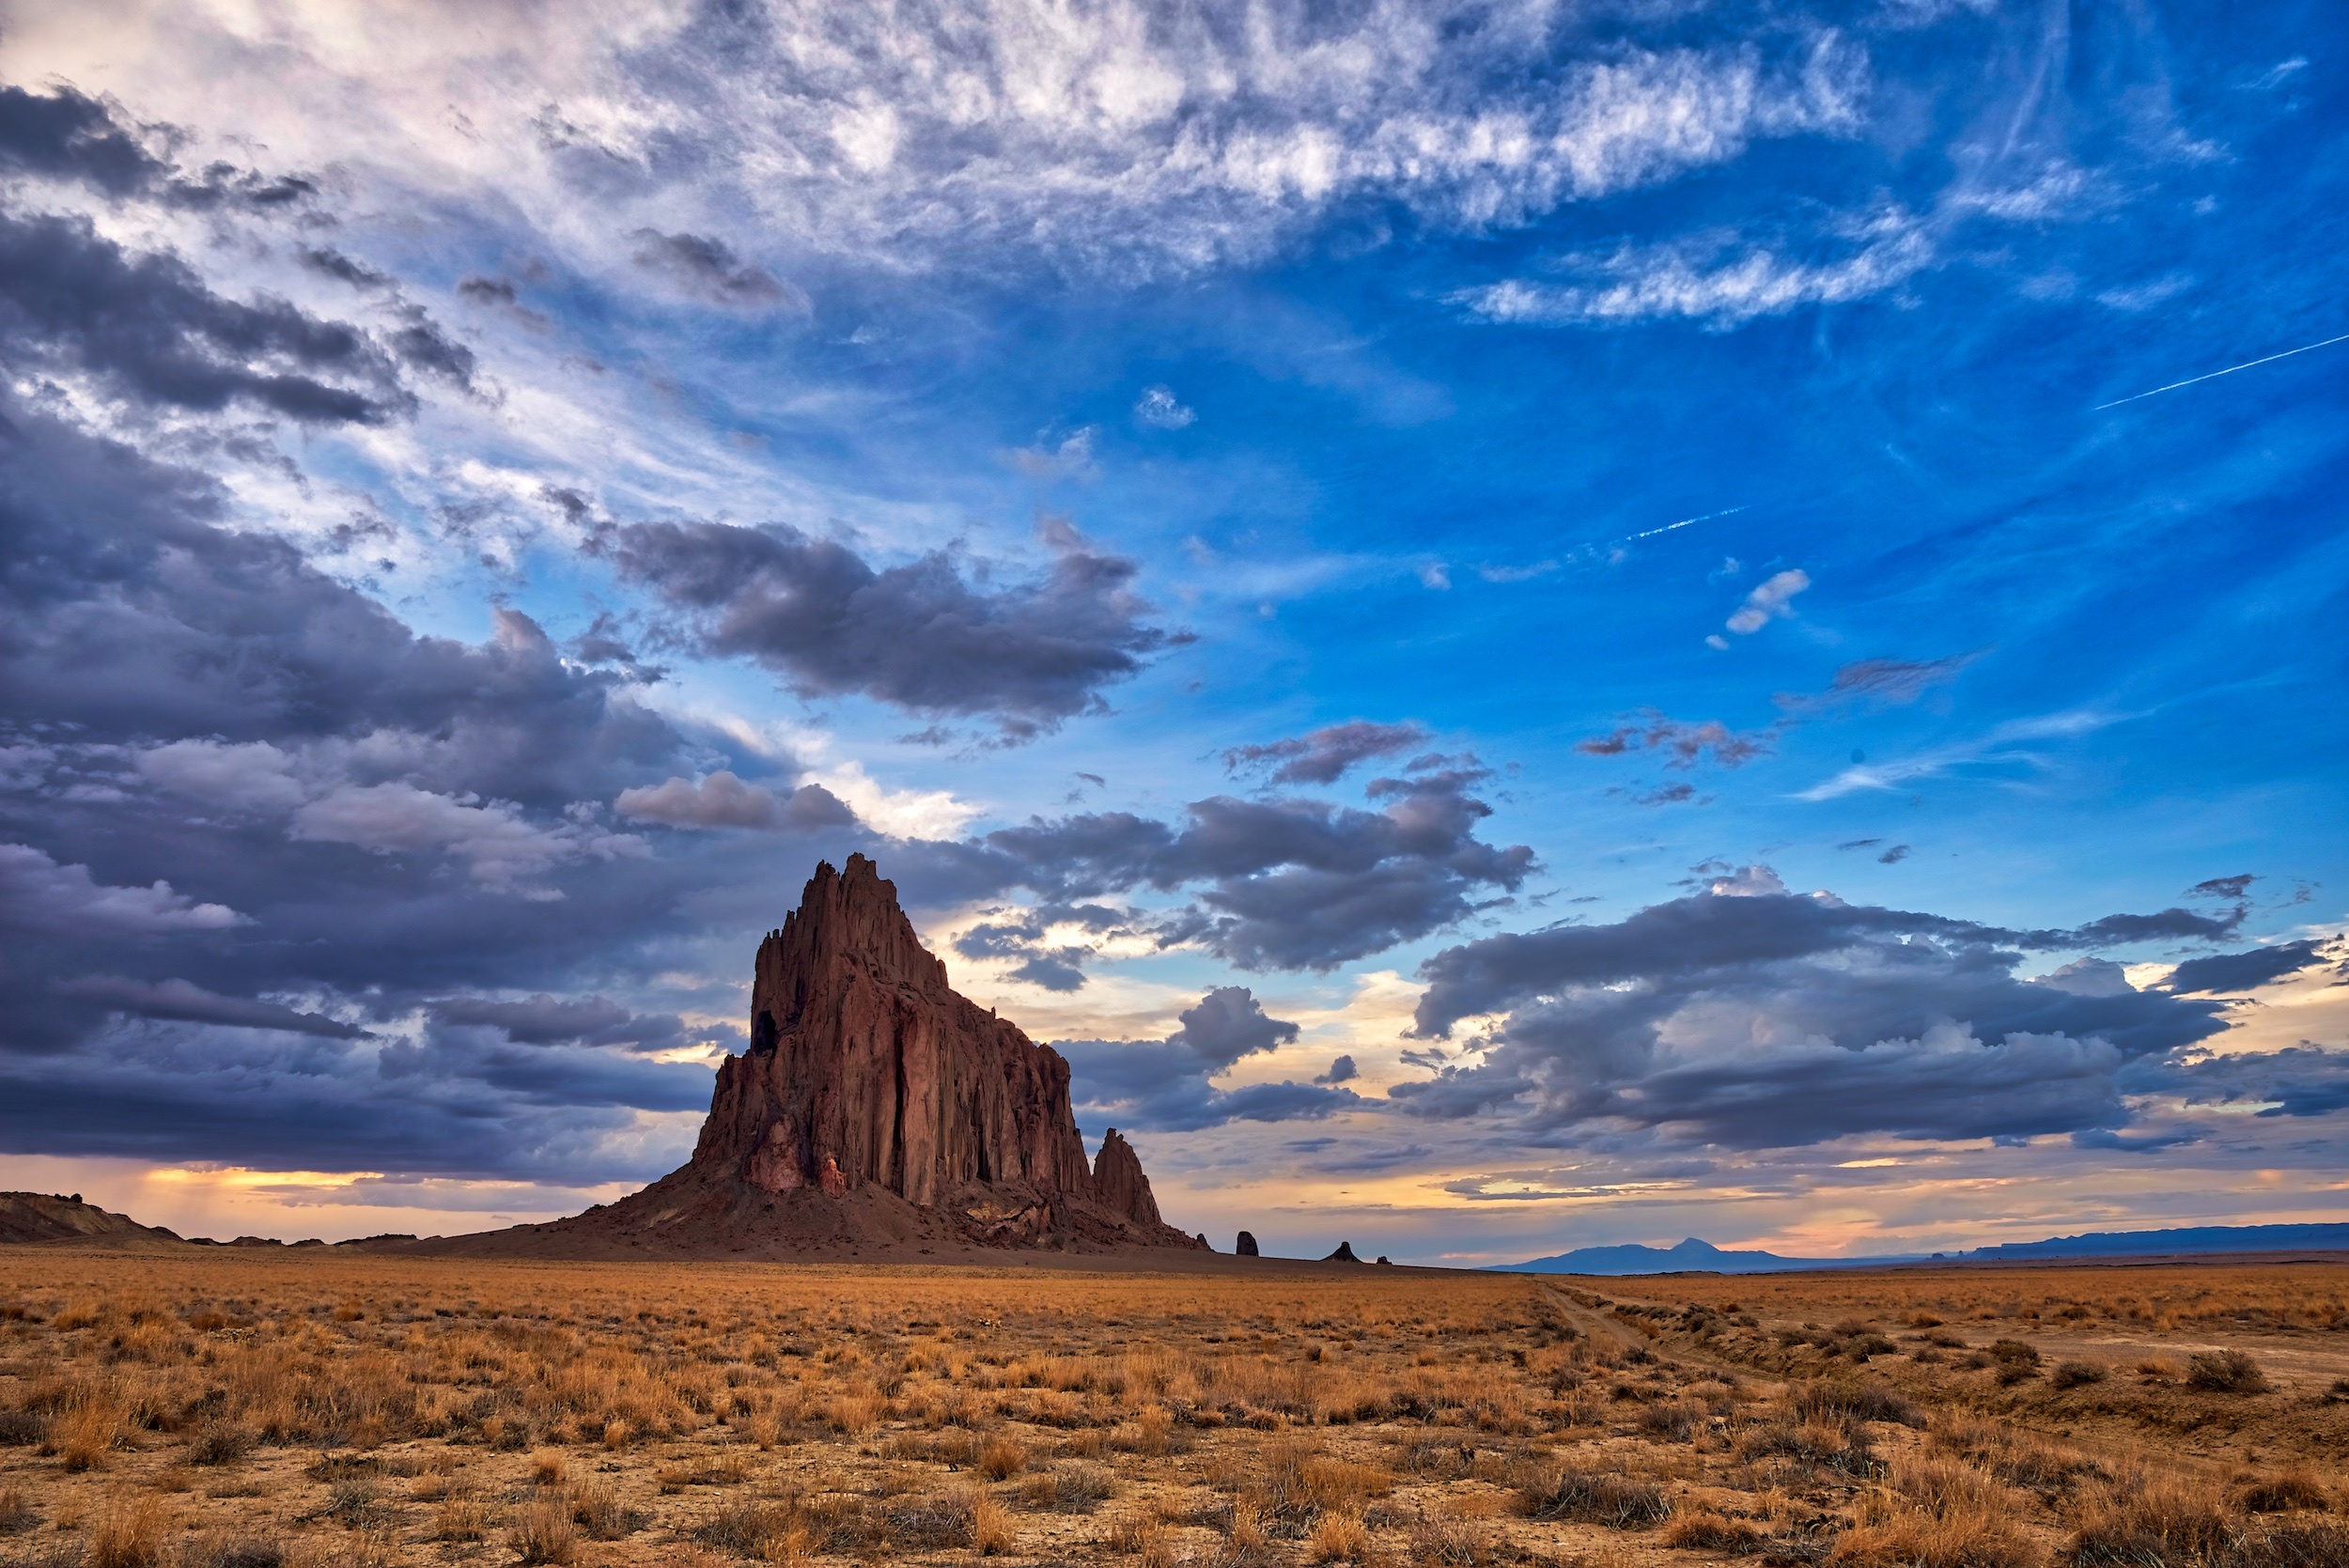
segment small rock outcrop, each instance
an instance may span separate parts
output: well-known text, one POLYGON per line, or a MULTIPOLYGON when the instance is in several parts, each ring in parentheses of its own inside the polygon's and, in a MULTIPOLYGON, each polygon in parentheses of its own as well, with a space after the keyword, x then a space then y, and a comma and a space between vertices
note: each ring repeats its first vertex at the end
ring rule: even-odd
POLYGON ((1342 1241, 1334 1251, 1322 1261, 1355 1263, 1361 1262, 1350 1247, 1350 1242, 1342 1241))
POLYGON ((951 987, 944 964, 926 949, 871 860, 852 854, 842 870, 819 863, 796 909, 762 941, 755 958, 748 1050, 723 1063, 691 1162, 639 1193, 567 1219, 431 1250, 561 1255, 927 1255, 976 1247, 1204 1249, 1205 1243, 1164 1223, 1136 1151, 1112 1128, 1090 1163, 1073 1119, 1067 1062, 951 987))
POLYGON ((1236 1255, 1251 1257, 1260 1256, 1257 1240, 1251 1232, 1243 1230, 1237 1233, 1236 1247, 1236 1255))

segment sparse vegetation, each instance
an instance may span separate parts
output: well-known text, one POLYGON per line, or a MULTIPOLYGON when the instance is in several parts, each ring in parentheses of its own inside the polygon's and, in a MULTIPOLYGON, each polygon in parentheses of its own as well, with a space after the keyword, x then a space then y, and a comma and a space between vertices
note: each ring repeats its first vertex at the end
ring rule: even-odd
POLYGON ((2327 1391, 2349 1366, 2340 1270, 2303 1269, 2288 1292, 2253 1270, 2018 1271, 1609 1281, 1603 1297, 1579 1281, 1406 1274, 1109 1276, 1070 1270, 458 1264, 381 1258, 184 1259, 1 1254, 0 1562, 160 1568, 371 1568, 377 1564, 568 1565, 1115 1560, 1143 1568, 1260 1568, 1314 1563, 1501 1565, 1699 1559, 1883 1568, 2338 1568, 2349 1552, 2331 1481, 2348 1414, 2327 1391), (2259 1331, 2211 1348, 2225 1304, 2259 1331))

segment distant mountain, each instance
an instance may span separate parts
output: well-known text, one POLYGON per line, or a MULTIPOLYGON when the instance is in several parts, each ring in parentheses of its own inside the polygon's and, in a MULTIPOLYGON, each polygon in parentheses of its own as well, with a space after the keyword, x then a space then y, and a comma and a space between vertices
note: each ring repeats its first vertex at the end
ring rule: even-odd
POLYGON ((1602 1276, 1622 1276, 1696 1271, 1739 1274, 1856 1267, 1914 1260, 1905 1257, 1828 1258, 1787 1257, 1763 1250, 1725 1250, 1697 1238, 1688 1238, 1669 1249, 1634 1244, 1583 1248, 1569 1252, 1512 1265, 1495 1265, 1494 1271, 1557 1273, 1602 1276))
POLYGON ((2069 1257, 2247 1252, 2309 1249, 2349 1250, 2349 1222, 2225 1227, 2197 1227, 2125 1233, 2096 1233, 1944 1253, 1826 1258, 1787 1257, 1764 1250, 1726 1250, 1693 1237, 1668 1249, 1634 1244, 1584 1248, 1564 1253, 1493 1267, 1498 1271, 1619 1276, 1700 1271, 1736 1274, 1851 1268, 1932 1261, 1992 1262, 2069 1257))
POLYGON ((1983 1248, 1960 1255, 1970 1260, 2171 1253, 2216 1253, 2310 1249, 2349 1250, 2349 1222, 2315 1222, 2233 1227, 2212 1226, 2130 1233, 2092 1233, 2027 1243, 2013 1243, 1983 1248))

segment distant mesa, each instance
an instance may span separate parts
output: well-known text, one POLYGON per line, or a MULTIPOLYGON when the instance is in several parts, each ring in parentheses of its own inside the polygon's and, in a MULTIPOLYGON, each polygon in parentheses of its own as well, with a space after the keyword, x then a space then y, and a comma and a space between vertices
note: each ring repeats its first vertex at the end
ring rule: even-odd
POLYGON ((1236 1255, 1250 1257, 1260 1256, 1257 1240, 1251 1232, 1243 1230, 1237 1233, 1235 1250, 1236 1255))
POLYGON ((1135 1149, 1113 1128, 1089 1163, 1073 1117, 1066 1061, 951 988, 944 965, 924 947, 873 861, 852 854, 842 872, 819 863, 794 912, 763 940, 755 958, 749 1049, 723 1063, 692 1160, 639 1193, 564 1220, 423 1245, 428 1251, 556 1256, 914 1256, 998 1248, 1097 1252, 1152 1250, 1210 1250, 1205 1242, 1164 1223, 1135 1149))
POLYGON ((1361 1262, 1350 1247, 1350 1241, 1342 1241, 1334 1251, 1322 1261, 1355 1263, 1361 1262))

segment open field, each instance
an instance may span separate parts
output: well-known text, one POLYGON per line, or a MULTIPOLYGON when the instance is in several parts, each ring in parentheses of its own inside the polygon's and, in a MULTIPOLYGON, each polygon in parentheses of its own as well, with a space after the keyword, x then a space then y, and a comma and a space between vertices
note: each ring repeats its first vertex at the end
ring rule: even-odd
POLYGON ((1552 1562, 1617 1568, 1732 1560, 1951 1568, 2335 1568, 2349 1561, 2349 1266, 2221 1265, 1594 1281, 1273 1263, 1174 1275, 1019 1268, 512 1263, 347 1256, 136 1256, 24 1248, 0 1251, 0 1561, 107 1568, 395 1564, 1080 1561, 1174 1564, 1552 1562))

